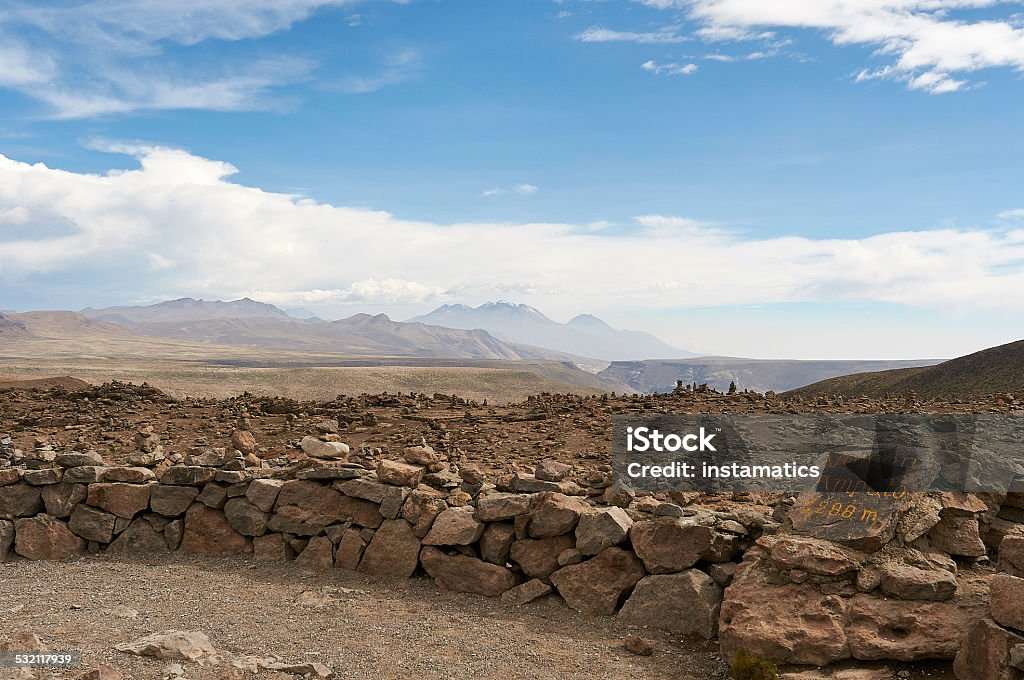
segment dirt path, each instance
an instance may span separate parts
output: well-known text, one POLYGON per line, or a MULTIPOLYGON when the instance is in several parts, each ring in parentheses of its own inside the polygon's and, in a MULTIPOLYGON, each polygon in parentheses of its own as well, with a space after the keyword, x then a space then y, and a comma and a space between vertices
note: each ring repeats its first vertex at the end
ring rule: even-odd
MULTIPOLYGON (((0 565, 0 643, 26 632, 37 634, 47 649, 81 649, 84 665, 74 672, 37 672, 35 678, 72 678, 101 662, 115 666, 131 679, 162 678, 166 662, 115 652, 114 645, 167 629, 199 630, 207 634, 217 648, 234 654, 277 655, 290 662, 319 661, 331 667, 339 678, 505 678, 606 678, 704 680, 728 677, 713 643, 680 640, 666 634, 629 628, 610 618, 580 616, 553 597, 517 609, 496 600, 442 591, 427 579, 385 581, 343 571, 305 571, 294 566, 176 555, 122 561, 112 556, 94 556, 63 563, 19 561, 0 565), (622 637, 634 631, 655 643, 656 651, 651 657, 634 656, 622 648, 622 637)), ((185 664, 188 680, 226 679, 225 669, 185 664)), ((237 677, 266 678, 272 674, 265 672, 237 677)))

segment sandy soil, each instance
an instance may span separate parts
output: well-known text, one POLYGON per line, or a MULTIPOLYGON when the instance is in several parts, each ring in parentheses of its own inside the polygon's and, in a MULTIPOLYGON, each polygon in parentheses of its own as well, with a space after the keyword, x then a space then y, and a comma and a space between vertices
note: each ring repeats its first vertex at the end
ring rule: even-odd
MULTIPOLYGON (((586 678, 705 680, 728 677, 715 643, 674 638, 668 634, 623 626, 613 618, 580 616, 554 596, 517 608, 495 599, 443 591, 426 578, 384 581, 345 571, 306 571, 291 565, 177 555, 140 557, 90 556, 62 563, 16 561, 1 565, 0 643, 26 632, 37 634, 47 649, 81 649, 84 664, 75 671, 37 672, 36 678, 73 678, 99 663, 111 664, 132 679, 161 678, 168 662, 117 652, 114 645, 167 629, 200 630, 208 635, 216 648, 236 654, 278 655, 289 661, 319 661, 331 667, 339 678, 586 678), (622 647, 623 637, 633 631, 653 642, 657 651, 650 657, 633 656, 622 647)), ((226 668, 184 664, 189 680, 226 678, 226 668)), ((272 674, 264 672, 238 677, 265 678, 272 674)))

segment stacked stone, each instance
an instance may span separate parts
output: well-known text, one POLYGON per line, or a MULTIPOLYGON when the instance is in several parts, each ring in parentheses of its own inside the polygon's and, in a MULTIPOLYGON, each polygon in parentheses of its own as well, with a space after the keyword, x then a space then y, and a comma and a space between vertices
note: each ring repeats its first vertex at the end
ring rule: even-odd
MULTIPOLYGON (((369 575, 407 577, 424 572, 443 588, 502 598, 519 605, 555 592, 571 607, 589 615, 616 615, 626 623, 712 638, 718 633, 726 656, 740 649, 782 661, 820 665, 847 658, 908 660, 954 657, 968 629, 987 646, 996 629, 1004 640, 1017 641, 1017 620, 987 605, 988 581, 974 563, 996 549, 1005 572, 997 581, 1000 597, 1019 606, 1018 582, 1024 583, 1024 531, 1010 519, 997 517, 1003 500, 959 494, 937 494, 884 503, 843 493, 841 502, 871 513, 870 521, 851 521, 819 495, 796 500, 782 523, 768 518, 769 508, 743 510, 743 503, 730 503, 728 511, 694 507, 683 493, 668 503, 650 496, 636 498, 598 480, 583 487, 570 480, 571 467, 549 461, 489 485, 471 464, 454 465, 426 445, 408 447, 400 460, 379 460, 351 451, 330 428, 320 428, 320 435, 299 442, 307 457, 284 468, 250 464, 254 442, 237 432, 228 449, 198 448, 188 455, 172 454, 147 466, 112 466, 92 450, 57 454, 43 444, 32 450, 31 466, 0 468, 0 560, 12 551, 28 559, 64 559, 83 552, 184 552, 215 555, 248 555, 258 560, 293 560, 302 568, 356 570, 369 575)), ((152 432, 142 431, 137 441, 138 453, 154 454, 160 446, 152 432)), ((1012 667, 1013 644, 1007 643, 1006 668, 1012 667)))
POLYGON ((986 539, 998 553, 998 565, 1001 573, 994 575, 990 582, 990 601, 989 616, 978 621, 970 630, 954 662, 954 670, 958 680, 1024 680, 1024 524, 1007 524, 1006 517, 1022 518, 1017 514, 1024 505, 1024 494, 1009 494, 1000 511, 998 520, 993 523, 998 531, 990 531, 986 539))
POLYGON ((720 620, 722 652, 729 658, 740 649, 788 663, 823 665, 845 659, 910 661, 933 658, 954 658, 967 631, 986 615, 988 571, 977 563, 987 560, 981 530, 991 531, 988 518, 994 515, 999 499, 959 493, 935 493, 894 498, 879 494, 808 494, 798 500, 788 515, 783 533, 762 537, 746 555, 725 596, 720 620))

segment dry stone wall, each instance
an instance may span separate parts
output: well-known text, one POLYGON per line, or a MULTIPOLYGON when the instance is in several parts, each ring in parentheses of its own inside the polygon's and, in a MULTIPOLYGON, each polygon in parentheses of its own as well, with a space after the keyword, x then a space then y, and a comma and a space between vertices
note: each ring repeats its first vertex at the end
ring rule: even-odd
POLYGON ((719 640, 727 658, 741 649, 784 662, 821 665, 848 658, 913 660, 956 657, 961 680, 1020 680, 1024 659, 1024 529, 1021 498, 936 494, 893 501, 872 521, 853 521, 840 536, 835 529, 842 516, 819 512, 821 496, 780 500, 772 515, 739 501, 720 508, 702 506, 683 494, 669 502, 607 490, 598 496, 568 480, 570 466, 546 460, 531 474, 518 473, 493 486, 469 467, 456 472, 428 446, 409 446, 400 460, 380 460, 374 470, 349 459, 345 444, 309 436, 300 442, 308 458, 288 467, 270 467, 253 456, 243 430, 231 438, 236 449, 198 451, 175 463, 164 459, 150 433, 141 431, 131 466, 106 465, 96 452, 55 453, 43 443, 0 471, 0 559, 62 560, 84 553, 187 553, 294 562, 304 568, 353 570, 379 577, 430 576, 440 587, 524 604, 554 592, 582 614, 620 617, 624 622, 719 640), (990 557, 1004 572, 991 579, 990 557))

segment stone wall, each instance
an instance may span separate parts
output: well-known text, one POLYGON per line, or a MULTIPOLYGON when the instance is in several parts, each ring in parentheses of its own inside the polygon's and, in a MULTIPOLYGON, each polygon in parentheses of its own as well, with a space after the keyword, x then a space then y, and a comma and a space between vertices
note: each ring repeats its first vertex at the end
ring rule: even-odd
MULTIPOLYGON (((520 473, 489 485, 470 466, 456 472, 427 446, 408 447, 400 460, 380 460, 374 469, 349 461, 344 443, 306 436, 300 447, 311 457, 284 467, 269 466, 242 453, 250 443, 236 431, 237 449, 200 451, 171 464, 140 434, 134 466, 114 466, 92 451, 57 454, 42 446, 0 472, 0 562, 13 553, 29 559, 65 559, 81 553, 182 552, 291 561, 308 568, 353 570, 380 577, 430 576, 441 588, 503 598, 518 605, 555 592, 572 608, 589 615, 615 615, 627 622, 720 640, 726 657, 741 649, 785 662, 820 665, 843 659, 953 659, 968 630, 974 648, 1006 645, 1004 675, 960 675, 965 679, 1015 678, 1010 649, 1017 643, 1021 611, 988 615, 989 556, 997 556, 1007 573, 992 582, 1021 603, 1017 576, 1024 575, 1024 526, 1014 512, 1020 500, 937 493, 889 502, 869 522, 845 516, 823 495, 778 500, 774 509, 749 496, 715 504, 686 493, 667 501, 615 492, 610 486, 600 495, 567 480, 570 466, 544 460, 531 475, 520 473)), ((843 494, 842 503, 867 502, 863 495, 843 494)))

